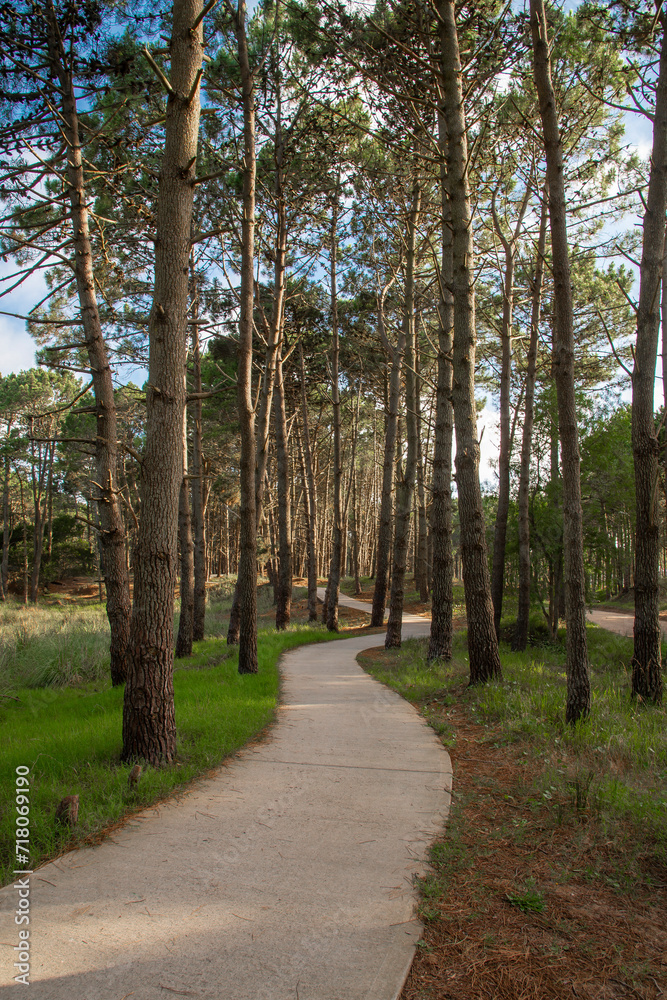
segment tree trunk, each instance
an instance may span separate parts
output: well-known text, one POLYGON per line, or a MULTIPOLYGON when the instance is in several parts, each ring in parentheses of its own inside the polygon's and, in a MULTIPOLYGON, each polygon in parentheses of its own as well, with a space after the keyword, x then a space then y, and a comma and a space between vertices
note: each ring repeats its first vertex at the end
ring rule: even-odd
POLYGON ((24 486, 22 478, 17 468, 15 469, 19 485, 22 522, 23 573, 23 603, 26 607, 28 603, 29 587, 28 553, 27 536, 27 515, 24 491, 24 486))
POLYGON ((396 648, 401 646, 404 585, 409 530, 418 457, 418 425, 416 397, 417 393, 415 355, 415 275, 416 243, 421 201, 421 189, 416 179, 413 185, 412 200, 407 229, 403 328, 405 345, 405 395, 407 450, 405 467, 397 481, 392 575, 390 604, 384 648, 396 648))
POLYGON ((32 480, 34 513, 33 536, 33 560, 30 578, 30 603, 37 603, 47 514, 48 500, 52 487, 52 473, 55 454, 55 442, 51 442, 45 445, 43 455, 40 445, 37 457, 37 472, 35 472, 35 463, 34 442, 31 442, 32 460, 32 480))
POLYGON ((110 672, 113 686, 123 684, 127 675, 126 653, 130 632, 131 604, 125 542, 125 528, 120 505, 117 479, 118 457, 117 434, 117 418, 111 370, 101 324, 96 296, 82 155, 79 133, 79 120, 72 76, 52 6, 50 6, 50 45, 62 92, 62 127, 67 146, 67 170, 73 239, 75 250, 75 274, 80 310, 94 391, 96 414, 95 461, 97 498, 100 523, 99 542, 102 548, 102 561, 106 587, 107 611, 110 627, 110 672))
POLYGON ((314 474, 309 427, 305 369, 302 342, 299 346, 300 356, 301 398, 303 437, 304 479, 307 485, 308 519, 308 613, 310 622, 317 621, 317 480, 314 474))
POLYGON ((338 631, 338 602, 343 542, 341 427, 339 373, 339 339, 337 301, 337 232, 340 177, 338 177, 335 188, 331 227, 331 265, 330 269, 331 289, 332 336, 331 377, 333 424, 333 453, 334 475, 333 518, 334 516, 331 559, 327 590, 326 610, 327 614, 326 624, 329 631, 338 631))
POLYGON ((513 650, 522 651, 527 647, 530 609, 530 554, 529 479, 534 417, 534 395, 542 285, 547 231, 547 193, 545 189, 542 202, 537 252, 532 288, 531 327, 525 388, 525 408, 522 441, 518 503, 519 567, 518 609, 516 627, 512 643, 513 650))
POLYGON ((178 525, 181 563, 180 584, 180 601, 181 607, 175 653, 178 659, 192 655, 194 616, 194 545, 192 529, 187 456, 187 423, 184 418, 183 435, 183 475, 179 495, 178 525))
POLYGON ((290 470, 282 361, 280 352, 277 359, 276 381, 274 397, 274 421, 276 448, 278 518, 278 549, 279 561, 276 597, 276 629, 283 630, 289 625, 291 614, 292 574, 292 544, 290 490, 290 470))
POLYGON ((459 501, 462 565, 468 627, 468 647, 471 685, 501 677, 501 667, 493 618, 483 506, 479 478, 480 451, 478 438, 474 386, 475 353, 476 347, 473 242, 468 170, 467 134, 462 85, 462 75, 453 0, 439 0, 441 58, 445 117, 448 139, 447 185, 451 209, 452 239, 452 278, 454 317, 453 342, 453 385, 452 394, 457 448, 455 464, 459 501))
POLYGON ((494 530, 494 540, 491 582, 491 592, 494 608, 494 625, 496 634, 499 638, 504 585, 506 539, 510 502, 510 467, 512 435, 511 431, 510 410, 514 288, 515 255, 517 243, 528 205, 531 187, 527 183, 515 229, 511 237, 507 238, 503 232, 495 207, 495 191, 492 203, 494 228, 503 247, 505 262, 505 271, 503 283, 503 311, 501 333, 500 414, 500 445, 498 465, 499 482, 497 511, 494 530))
POLYGON ((238 578, 238 596, 241 615, 239 634, 239 674, 258 672, 257 647, 257 513, 255 468, 256 462, 255 415, 252 396, 253 282, 256 156, 255 147, 255 113, 254 76, 250 68, 246 28, 246 0, 240 0, 235 20, 235 27, 242 86, 244 139, 242 250, 237 389, 239 418, 241 433, 240 510, 240 548, 238 578))
POLYGON ((632 379, 632 438, 635 478, 636 513, 634 646, 632 664, 632 695, 656 703, 662 700, 661 632, 659 622, 659 517, 658 513, 659 449, 654 420, 654 386, 660 319, 659 296, 665 241, 665 214, 667 206, 667 20, 663 11, 659 16, 662 32, 659 76, 657 85, 650 173, 643 227, 643 241, 635 355, 632 379))
MULTIPOLYGON (((202 417, 202 398, 195 398, 191 404, 193 424, 192 471, 191 487, 192 495, 192 523, 194 550, 193 641, 199 641, 204 638, 205 630, 206 596, 206 543, 204 489, 204 475, 202 417)), ((201 362, 198 319, 198 296, 196 276, 192 267, 192 283, 193 323, 191 336, 193 365, 193 390, 196 395, 202 392, 201 362)))
MULTIPOLYGON (((587 651, 584 564, 580 471, 574 374, 574 351, 573 318, 562 147, 551 75, 546 16, 543 0, 530 0, 530 19, 534 56, 534 74, 542 122, 547 169, 554 284, 554 378, 556 385, 562 460, 563 506, 563 548, 567 630, 567 686, 566 721, 571 724, 588 715, 590 708, 590 683, 587 651)), ((664 209, 661 223, 664 231, 664 209)))
POLYGON ((415 524, 415 532, 417 541, 416 548, 415 583, 422 602, 428 601, 429 595, 428 552, 428 532, 426 510, 425 466, 422 439, 421 389, 421 380, 419 376, 419 355, 418 336, 415 332, 415 359, 416 381, 415 403, 416 409, 417 441, 417 508, 415 524))
MULTIPOLYGON (((667 333, 661 333, 662 357, 663 415, 663 451, 662 460, 665 497, 665 517, 667 521, 667 333)), ((661 294, 661 331, 667 331, 667 254, 663 254, 661 294)), ((667 547, 667 529, 665 535, 665 544, 667 547)), ((667 246, 667 231, 665 237, 667 246)), ((667 574, 667 567, 665 573, 667 574)))
MULTIPOLYGON (((266 344, 265 361, 255 423, 255 496, 256 538, 262 514, 263 496, 269 452, 270 427, 277 361, 281 346, 285 286, 287 241, 286 212, 283 191, 283 146, 281 129, 278 121, 274 138, 276 163, 275 180, 275 189, 277 201, 277 224, 276 231, 273 300, 271 322, 267 321, 261 308, 259 312, 264 325, 266 344)), ((227 637, 228 644, 239 643, 241 621, 240 580, 237 579, 233 600, 227 637)), ((252 112, 253 173, 252 182, 252 201, 254 214, 255 188, 255 153, 254 148, 255 120, 253 103, 252 112)), ((245 45, 248 78, 247 85, 251 87, 254 103, 254 80, 249 65, 246 40, 245 45)), ((247 172, 249 160, 247 154, 244 159, 247 172)), ((252 281, 252 255, 250 261, 250 280, 252 281)), ((253 213, 253 251, 254 255, 254 217, 253 213)), ((244 89, 244 109, 246 97, 244 89)))
POLYGON ((432 483, 431 524, 432 548, 432 605, 431 626, 427 658, 429 662, 438 659, 450 659, 452 653, 453 576, 451 479, 452 465, 453 413, 451 398, 452 386, 453 300, 451 288, 453 279, 451 212, 447 185, 446 166, 448 157, 446 124, 443 110, 438 109, 438 140, 441 159, 440 176, 441 216, 441 266, 439 275, 438 356, 432 483))
POLYGON ((196 29, 191 28, 202 8, 201 0, 174 0, 173 27, 170 44, 172 93, 168 97, 164 148, 158 193, 154 297, 149 322, 149 373, 146 400, 146 444, 141 470, 141 514, 134 567, 134 598, 123 715, 123 760, 142 758, 152 765, 173 761, 177 748, 173 690, 173 665, 174 593, 178 569, 177 550, 178 500, 183 477, 183 436, 189 261, 191 245, 191 225, 200 109, 199 80, 203 51, 201 22, 196 29))
POLYGON ((360 513, 357 500, 357 470, 353 467, 352 474, 352 525, 351 529, 352 535, 352 574, 354 581, 354 595, 357 597, 361 596, 362 590, 360 576, 360 550, 359 533, 360 513))
POLYGON ((386 421, 381 495, 377 534, 375 580, 370 627, 379 627, 383 626, 387 594, 392 535, 393 494, 394 472, 398 430, 401 384, 401 370, 405 345, 405 331, 401 330, 395 347, 391 345, 386 334, 384 322, 384 300, 389 287, 385 286, 378 296, 378 327, 384 348, 391 360, 391 366, 386 411, 386 421))

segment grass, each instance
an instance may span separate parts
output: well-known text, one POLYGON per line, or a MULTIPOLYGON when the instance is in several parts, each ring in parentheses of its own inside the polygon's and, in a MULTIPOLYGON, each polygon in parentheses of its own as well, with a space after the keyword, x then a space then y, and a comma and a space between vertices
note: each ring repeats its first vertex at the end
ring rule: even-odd
MULTIPOLYGON (((603 770, 620 766, 630 774, 634 792, 638 780, 654 780, 663 790, 667 784, 667 713, 664 707, 643 706, 631 700, 629 663, 632 655, 632 640, 589 625, 588 641, 592 688, 592 711, 588 720, 574 727, 564 724, 564 709, 566 685, 564 646, 562 642, 521 653, 512 653, 506 644, 500 644, 504 680, 469 689, 461 696, 460 687, 467 677, 466 633, 456 633, 453 661, 427 664, 425 657, 426 640, 408 639, 397 657, 390 656, 370 668, 375 676, 411 701, 428 704, 429 709, 450 703, 457 691, 473 716, 500 724, 504 742, 540 743, 543 752, 555 761, 566 755, 593 764, 596 775, 601 775, 603 770)), ((667 805, 663 795, 656 802, 667 805)))
POLYGON ((511 905, 516 907, 525 913, 535 912, 540 913, 544 911, 546 905, 543 893, 532 885, 524 887, 523 892, 515 893, 507 893, 506 898, 511 905))
POLYGON ((107 673, 109 664, 109 628, 104 606, 99 604, 86 607, 65 608, 42 605, 26 608, 21 605, 8 601, 0 604, 0 696, 5 696, 16 688, 39 688, 99 679, 107 673))
MULTIPOLYGON (((591 602, 593 606, 601 609, 627 613, 634 615, 635 607, 635 597, 634 588, 628 590, 608 599, 603 591, 591 594, 591 602)), ((667 580, 661 576, 660 587, 660 611, 667 610, 667 580)))
POLYGON ((428 928, 402 1000, 435 996, 469 998, 562 997, 565 992, 584 997, 616 996, 612 982, 620 983, 623 996, 657 997, 667 970, 667 752, 666 708, 638 704, 630 699, 631 640, 590 626, 588 632, 592 688, 591 718, 573 727, 564 725, 565 659, 562 637, 518 655, 501 643, 504 681, 469 689, 466 633, 456 633, 453 661, 426 664, 424 640, 407 640, 400 651, 371 650, 359 655, 362 665, 417 706, 448 748, 453 759, 454 793, 448 828, 431 850, 431 871, 421 882, 421 914, 428 928))
MULTIPOLYGON (((0 648, 0 720, 4 736, 0 750, 0 792, 4 806, 0 815, 0 873, 4 885, 14 869, 14 800, 16 767, 27 766, 30 770, 31 863, 33 867, 79 844, 96 842, 104 830, 118 823, 128 814, 166 798, 208 771, 260 732, 273 720, 279 689, 278 659, 284 650, 310 642, 336 638, 321 627, 295 626, 284 632, 260 631, 258 644, 259 674, 239 676, 238 651, 216 636, 197 643, 192 657, 176 662, 174 674, 178 759, 171 767, 145 769, 136 788, 128 787, 129 766, 120 762, 123 690, 111 688, 108 676, 108 626, 103 609, 34 608, 27 612, 21 607, 2 606, 3 636, 0 648), (54 811, 64 795, 80 795, 79 821, 73 832, 55 823, 54 811)), ((212 632, 220 632, 229 594, 213 594, 209 606, 212 632)))

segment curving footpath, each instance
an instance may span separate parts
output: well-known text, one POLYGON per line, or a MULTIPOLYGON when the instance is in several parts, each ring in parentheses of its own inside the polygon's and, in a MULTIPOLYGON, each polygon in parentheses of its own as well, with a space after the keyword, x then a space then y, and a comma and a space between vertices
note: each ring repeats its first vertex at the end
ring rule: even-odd
MULTIPOLYGON (((349 597, 343 593, 339 593, 339 605, 370 614, 372 605, 368 602, 349 597)), ((403 624, 426 624, 427 627, 422 634, 427 634, 430 627, 430 616, 426 617, 422 615, 407 613, 403 613, 402 618, 403 624)), ((317 588, 317 599, 323 602, 326 593, 324 588, 317 588)), ((386 620, 388 613, 386 607, 383 615, 386 620)), ((407 632, 403 634, 408 638, 409 636, 407 632)), ((375 645, 381 645, 381 642, 376 642, 375 645)))
MULTIPOLYGON (((626 636, 632 637, 634 633, 634 615, 629 613, 594 609, 587 612, 586 616, 588 621, 610 631, 626 636)), ((667 621, 660 619, 660 626, 663 636, 667 636, 667 621)))
MULTIPOLYGON (((183 796, 139 815, 97 848, 74 851, 30 876, 30 987, 12 982, 19 930, 14 923, 18 891, 13 885, 0 890, 0 995, 8 1000, 164 1000, 176 996, 231 1000, 396 1000, 407 975, 421 928, 415 917, 414 874, 422 870, 428 846, 445 823, 451 791, 451 762, 439 741, 409 704, 365 674, 356 663, 357 652, 381 643, 377 634, 303 647, 286 654, 282 662, 283 696, 276 723, 266 740, 241 752, 183 796)), ((430 624, 422 619, 403 628, 405 636, 425 634, 430 624)))

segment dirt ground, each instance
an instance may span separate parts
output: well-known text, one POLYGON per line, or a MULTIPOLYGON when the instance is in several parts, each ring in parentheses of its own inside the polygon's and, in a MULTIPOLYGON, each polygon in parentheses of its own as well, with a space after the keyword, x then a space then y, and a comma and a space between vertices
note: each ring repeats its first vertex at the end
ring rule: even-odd
MULTIPOLYGON (((83 604, 99 600, 100 591, 97 579, 86 576, 75 576, 45 584, 42 589, 43 597, 43 603, 50 604, 82 603, 83 604)), ((102 584, 102 594, 105 594, 104 584, 102 584)))
POLYGON ((561 1000, 567 996, 589 1000, 621 1000, 635 996, 647 1000, 667 995, 667 857, 663 866, 653 858, 652 887, 638 885, 615 891, 613 885, 623 864, 624 844, 601 841, 594 814, 566 807, 559 818, 556 804, 538 802, 532 792, 537 768, 519 747, 495 745, 493 728, 472 723, 462 707, 454 707, 445 716, 456 735, 453 749, 454 799, 452 824, 442 845, 441 871, 448 887, 444 897, 429 901, 430 884, 425 882, 423 912, 427 929, 400 1000, 561 1000))

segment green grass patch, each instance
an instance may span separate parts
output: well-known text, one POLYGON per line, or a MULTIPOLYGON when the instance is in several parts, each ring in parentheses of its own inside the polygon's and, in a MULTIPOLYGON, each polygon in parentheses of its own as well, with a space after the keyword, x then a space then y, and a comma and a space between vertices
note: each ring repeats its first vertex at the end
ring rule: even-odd
POLYGON ((0 604, 0 696, 10 694, 16 689, 51 687, 96 680, 105 676, 109 668, 109 628, 105 607, 101 605, 71 608, 43 605, 27 608, 10 600, 0 604))
POLYGON ((507 893, 506 898, 511 905, 516 907, 525 913, 542 913, 546 905, 543 893, 534 886, 529 884, 520 891, 513 893, 507 893))
POLYGON ((274 717, 279 687, 278 658, 283 651, 307 643, 337 638, 320 628, 297 627, 281 633, 260 632, 258 646, 259 674, 238 675, 238 648, 228 647, 222 639, 208 639, 196 644, 193 656, 175 663, 174 683, 179 758, 171 767, 145 769, 136 788, 128 787, 129 766, 120 762, 123 689, 112 689, 106 676, 84 681, 77 667, 75 686, 16 686, 16 676, 24 676, 23 669, 12 674, 11 695, 0 699, 0 721, 4 735, 0 752, 0 785, 3 808, 0 818, 0 864, 3 884, 10 879, 15 865, 14 808, 16 767, 27 766, 30 770, 30 859, 33 867, 79 844, 94 842, 101 832, 131 812, 158 802, 215 766, 267 726, 274 717), (80 795, 79 820, 73 831, 59 825, 54 817, 56 807, 65 795, 80 795))
MULTIPOLYGON (((448 719, 448 705, 461 703, 472 719, 488 730, 494 745, 515 747, 517 758, 540 762, 540 774, 534 788, 525 791, 533 809, 548 806, 555 824, 562 822, 565 814, 596 820, 601 839, 613 838, 632 847, 633 857, 647 860, 641 877, 660 879, 667 853, 667 708, 642 704, 631 698, 631 674, 632 640, 590 625, 587 629, 593 705, 589 718, 572 727, 564 722, 566 683, 564 638, 517 654, 501 642, 503 680, 468 688, 467 633, 455 633, 453 660, 426 663, 426 639, 407 639, 400 650, 360 654, 359 661, 371 674, 417 705, 448 747, 456 747, 456 733, 448 719)), ((629 866, 626 882, 629 886, 639 873, 629 866)))

